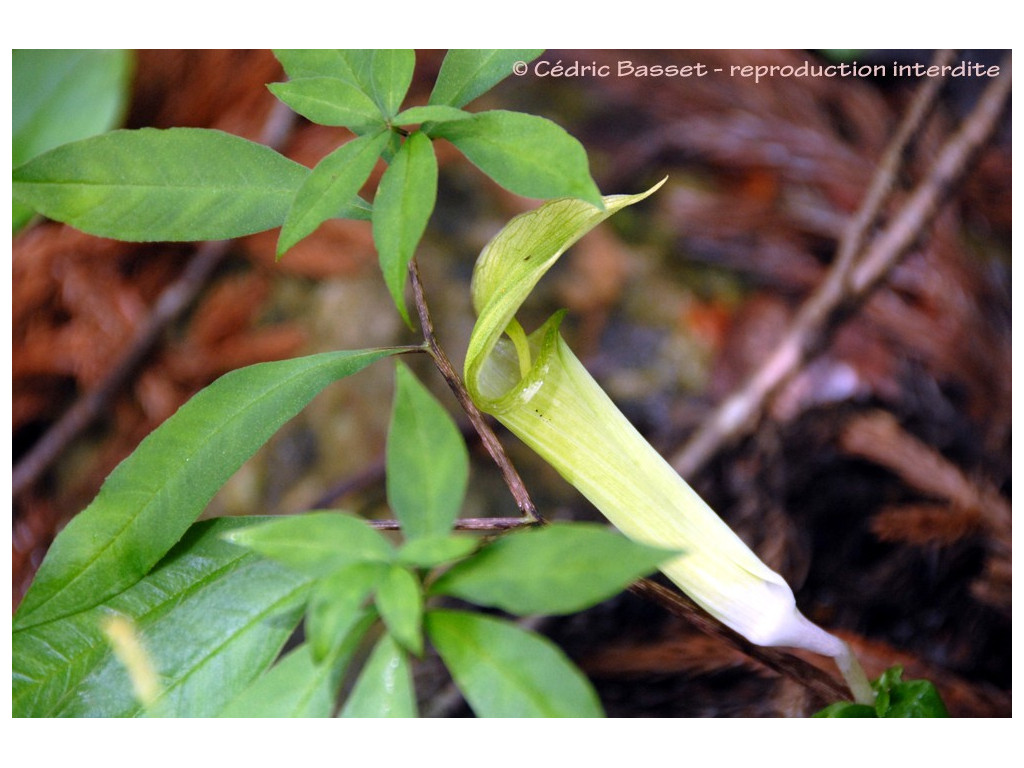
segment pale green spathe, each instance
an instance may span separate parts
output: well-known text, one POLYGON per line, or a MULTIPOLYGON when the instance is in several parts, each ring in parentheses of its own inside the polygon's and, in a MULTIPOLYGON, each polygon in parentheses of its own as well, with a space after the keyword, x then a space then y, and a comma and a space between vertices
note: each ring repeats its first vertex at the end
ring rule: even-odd
POLYGON ((578 199, 555 200, 512 220, 481 253, 474 275, 473 298, 479 317, 470 340, 465 367, 466 385, 479 408, 493 415, 548 462, 627 536, 644 543, 682 552, 660 569, 706 611, 756 644, 795 646, 835 657, 858 699, 870 700, 871 691, 845 643, 808 621, 798 610, 790 586, 751 551, 632 426, 570 350, 558 332, 560 313, 527 338, 513 317, 536 283, 570 245, 613 213, 650 195, 660 184, 640 195, 606 197, 604 211, 578 199))

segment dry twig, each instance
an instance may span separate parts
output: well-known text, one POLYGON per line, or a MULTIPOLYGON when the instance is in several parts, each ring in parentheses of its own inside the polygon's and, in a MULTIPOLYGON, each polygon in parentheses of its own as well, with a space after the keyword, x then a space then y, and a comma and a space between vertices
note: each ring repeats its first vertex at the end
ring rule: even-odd
MULTIPOLYGON (((517 517, 460 518, 456 520, 454 526, 454 530, 493 532, 503 531, 523 527, 537 525, 540 521, 524 517, 517 517)), ((401 526, 398 520, 391 519, 389 520, 366 520, 368 524, 379 530, 400 530, 401 526)))
POLYGON ((743 387, 722 402, 671 461, 682 476, 694 476, 723 447, 753 430, 759 422, 771 397, 782 387, 821 346, 842 313, 863 300, 929 226, 951 188, 963 177, 973 156, 991 134, 1005 106, 1011 83, 1009 60, 1004 60, 1000 75, 987 88, 960 130, 946 142, 929 172, 888 225, 870 243, 862 244, 868 228, 874 222, 899 169, 899 162, 912 138, 916 135, 934 97, 935 81, 926 81, 887 152, 865 200, 842 241, 836 261, 824 281, 804 303, 779 344, 743 387))

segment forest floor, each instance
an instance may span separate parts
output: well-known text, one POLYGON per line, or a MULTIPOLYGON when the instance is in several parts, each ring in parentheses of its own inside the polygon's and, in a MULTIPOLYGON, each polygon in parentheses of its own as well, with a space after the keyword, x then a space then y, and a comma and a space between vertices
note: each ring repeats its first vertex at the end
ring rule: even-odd
MULTIPOLYGON (((878 286, 820 325, 821 344, 755 412, 757 426, 696 455, 686 445, 728 396, 750 389, 752 377, 786 338, 801 307, 820 287, 921 79, 906 77, 729 77, 731 67, 822 62, 816 53, 791 51, 555 51, 544 61, 604 65, 704 65, 723 74, 700 77, 512 77, 470 107, 527 110, 558 122, 586 146, 603 193, 637 193, 667 175, 667 185, 647 202, 621 213, 579 243, 532 295, 523 324, 530 327, 565 306, 567 341, 632 421, 764 559, 791 583, 806 615, 850 641, 872 677, 894 663, 936 684, 955 717, 1011 715, 1011 147, 1007 117, 974 159, 965 178, 878 286)), ((108 472, 187 398, 225 372, 243 365, 318 351, 419 341, 395 315, 378 269, 368 222, 330 221, 276 264, 273 232, 237 240, 201 281, 188 271, 203 253, 193 245, 127 244, 93 238, 56 223, 38 222, 13 241, 13 441, 16 466, 78 399, 103 390, 95 415, 14 499, 12 592, 16 606, 55 533, 93 497, 108 472), (187 311, 167 321, 123 384, 111 377, 166 290, 184 284, 196 294, 187 311)), ((590 675, 610 716, 803 716, 821 705, 804 688, 628 592, 577 616, 537 621, 590 675)), ((392 390, 391 369, 379 365, 328 390, 235 476, 212 504, 209 515, 291 513, 326 505, 385 517, 382 461, 392 390)), ((277 112, 265 84, 284 78, 274 57, 267 51, 140 51, 127 127, 204 126, 258 139, 277 112)), ((458 367, 473 323, 468 286, 476 254, 507 219, 536 204, 503 192, 447 145, 441 148, 439 202, 417 259, 439 337, 458 367)), ((987 79, 951 80, 907 154, 880 222, 893 221, 915 185, 929 174, 944 143, 975 105, 987 79)), ((599 519, 583 499, 511 437, 501 433, 540 510, 553 519, 599 519)), ((466 517, 516 514, 513 501, 482 450, 476 450, 466 517)), ((282 152, 310 167, 349 134, 295 119, 283 133, 282 152)), ((428 660, 421 669, 424 714, 459 716, 467 712, 428 660)), ((425 103, 442 54, 423 51, 408 104, 425 103)), ((443 382, 426 366, 416 372, 456 411, 443 382)), ((901 52, 873 52, 860 57, 891 69, 901 52)))

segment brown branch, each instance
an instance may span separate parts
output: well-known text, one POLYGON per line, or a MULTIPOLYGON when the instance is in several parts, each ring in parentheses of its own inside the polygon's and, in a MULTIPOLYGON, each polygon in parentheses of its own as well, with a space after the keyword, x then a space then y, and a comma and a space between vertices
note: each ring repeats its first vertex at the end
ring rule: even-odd
POLYGON ((766 361, 752 375, 746 384, 721 403, 671 461, 682 476, 693 476, 726 445, 751 432, 760 421, 768 401, 822 345, 842 312, 865 299, 936 217, 940 204, 966 171, 971 158, 991 134, 1005 106, 1011 85, 1009 58, 1002 65, 1000 74, 987 88, 960 130, 947 141, 929 172, 891 222, 870 244, 860 247, 867 229, 876 218, 886 192, 890 189, 908 142, 917 134, 936 86, 927 80, 889 148, 864 203, 843 238, 836 261, 823 282, 801 307, 787 332, 766 361))
MULTIPOLYGON (((891 141, 882 156, 863 201, 846 228, 838 248, 835 267, 828 278, 840 282, 844 281, 857 254, 864 244, 869 229, 876 222, 889 195, 895 185, 902 164, 913 141, 919 136, 945 82, 942 78, 927 78, 915 94, 891 141)), ((932 65, 942 65, 948 63, 954 55, 952 49, 936 52, 932 65)))
POLYGON ((631 585, 630 591, 639 596, 656 602, 672 614, 685 620, 702 632, 731 646, 763 665, 797 682, 819 699, 821 706, 837 701, 854 699, 847 687, 816 666, 783 650, 755 645, 702 610, 686 596, 649 579, 643 579, 631 585))
MULTIPOLYGON (((82 394, 14 466, 12 477, 13 497, 17 497, 38 481, 69 445, 106 410, 110 402, 131 380, 161 339, 166 328, 185 312, 196 298, 228 251, 232 241, 210 241, 200 245, 181 276, 163 291, 142 326, 138 328, 121 357, 96 387, 82 394)), ((270 146, 282 146, 293 121, 294 113, 280 102, 276 102, 265 123, 261 139, 270 146)))
MULTIPOLYGON (((462 518, 455 521, 454 530, 473 531, 502 531, 537 525, 540 521, 523 516, 519 517, 462 518)), ((386 520, 365 520, 369 525, 379 530, 401 530, 401 525, 399 521, 394 519, 386 520)))
POLYGON ((484 446, 497 465, 520 510, 531 523, 543 523, 544 521, 537 511, 526 487, 498 439, 482 414, 472 401, 466 388, 447 355, 438 343, 425 299, 416 261, 412 259, 409 268, 415 302, 423 333, 430 355, 478 434, 484 446))
POLYGON ((897 216, 859 261, 851 276, 850 291, 856 299, 873 288, 888 272, 903 253, 907 250, 934 219, 946 197, 967 171, 970 162, 992 133, 1006 105, 1011 85, 1011 63, 1008 57, 1002 62, 1001 75, 988 86, 971 113, 958 132, 946 142, 924 181, 918 186, 897 216))

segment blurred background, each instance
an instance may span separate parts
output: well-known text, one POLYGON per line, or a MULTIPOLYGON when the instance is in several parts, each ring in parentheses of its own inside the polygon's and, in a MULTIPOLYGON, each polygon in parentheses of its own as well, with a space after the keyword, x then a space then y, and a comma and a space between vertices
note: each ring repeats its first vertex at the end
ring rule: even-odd
MULTIPOLYGON (((1011 266, 1011 143, 1007 116, 947 205, 878 290, 834 327, 826 346, 770 401, 756 432, 718 451, 688 479, 766 562, 788 578, 806 615, 852 642, 872 678, 893 663, 936 683, 954 716, 1010 716, 1011 266)), ((654 197, 615 216, 572 249, 535 291, 520 318, 529 330, 565 306, 567 341, 636 426, 672 461, 717 403, 744 385, 782 337, 798 308, 820 283, 919 80, 906 77, 789 78, 541 77, 532 72, 506 81, 468 107, 524 110, 555 120, 584 144, 603 193, 638 193, 666 175, 669 181, 654 197)), ((276 230, 231 242, 209 273, 196 281, 186 272, 199 253, 193 244, 128 244, 95 238, 54 223, 37 220, 13 239, 13 447, 16 466, 80 397, 109 388, 87 429, 60 444, 55 460, 15 494, 13 522, 13 598, 16 606, 55 533, 93 498, 104 478, 149 432, 199 389, 234 367, 320 351, 419 342, 395 313, 377 266, 368 222, 330 221, 275 264, 276 230), (184 281, 196 297, 171 319, 123 386, 108 387, 113 370, 166 291, 184 281)), ((536 621, 592 678, 610 716, 804 716, 818 705, 803 689, 627 593, 577 616, 536 621)), ((380 364, 329 388, 231 479, 207 514, 287 514, 327 506, 384 518, 383 456, 393 383, 392 367, 380 364)), ((136 51, 124 127, 208 126, 266 142, 309 167, 351 136, 344 130, 313 125, 280 109, 265 85, 285 77, 270 51, 136 51)), ((537 205, 498 188, 444 142, 435 143, 441 168, 438 203, 417 258, 439 338, 459 368, 473 323, 468 284, 477 253, 511 216, 537 205)), ((704 66, 789 65, 856 60, 859 64, 928 63, 930 51, 643 51, 547 51, 542 60, 555 63, 704 66)), ((942 143, 971 109, 988 78, 951 79, 897 181, 896 205, 927 171, 942 143)), ((583 498, 509 435, 499 432, 542 513, 552 519, 599 519, 583 498)), ((474 461, 465 517, 515 515, 515 506, 499 475, 467 430, 474 461)), ((418 670, 424 715, 464 716, 469 712, 429 657, 418 670)), ((407 106, 426 103, 444 52, 421 50, 407 106)), ((455 401, 426 360, 411 360, 421 379, 457 414, 455 401)), ((999 51, 966 51, 957 60, 999 64, 999 51)))

